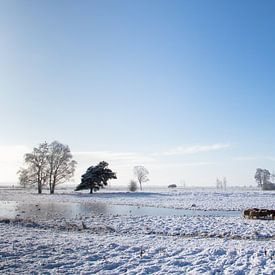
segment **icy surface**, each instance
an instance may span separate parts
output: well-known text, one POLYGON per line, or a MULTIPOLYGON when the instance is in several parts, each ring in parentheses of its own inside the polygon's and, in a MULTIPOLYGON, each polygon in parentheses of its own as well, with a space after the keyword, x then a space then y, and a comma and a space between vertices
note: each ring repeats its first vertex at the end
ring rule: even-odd
MULTIPOLYGON (((274 274, 275 266, 275 220, 248 220, 241 217, 210 217, 170 216, 166 217, 121 215, 77 215, 73 218, 68 219, 57 212, 49 217, 36 215, 26 218, 19 216, 12 219, 0 219, 0 271, 5 274, 24 273, 36 273, 105 274, 202 274, 274 274)), ((52 201, 59 202, 78 202, 84 207, 98 202, 112 204, 148 205, 162 207, 180 207, 188 209, 196 208, 204 210, 209 209, 221 209, 226 210, 241 209, 248 206, 274 208, 274 193, 250 192, 236 192, 220 193, 209 191, 193 192, 158 192, 129 194, 121 192, 115 193, 98 193, 93 195, 83 194, 78 195, 66 192, 53 195, 38 195, 33 192, 22 190, 0 190, 0 197, 2 201, 11 201, 28 203, 32 207, 36 207, 37 203, 52 201)))

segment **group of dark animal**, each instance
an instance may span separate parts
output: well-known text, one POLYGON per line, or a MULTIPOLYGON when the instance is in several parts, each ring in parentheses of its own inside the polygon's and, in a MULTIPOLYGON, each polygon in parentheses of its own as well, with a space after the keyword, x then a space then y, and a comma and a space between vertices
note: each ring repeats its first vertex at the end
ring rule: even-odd
POLYGON ((265 209, 254 208, 244 209, 243 214, 244 218, 253 219, 270 219, 275 220, 275 210, 265 209))

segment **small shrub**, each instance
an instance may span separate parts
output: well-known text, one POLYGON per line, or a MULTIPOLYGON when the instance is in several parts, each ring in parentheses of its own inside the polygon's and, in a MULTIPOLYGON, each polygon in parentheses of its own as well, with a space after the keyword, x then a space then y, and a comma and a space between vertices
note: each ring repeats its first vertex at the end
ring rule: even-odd
POLYGON ((136 182, 137 181, 131 180, 129 184, 129 191, 134 192, 137 190, 138 186, 136 182))
POLYGON ((177 188, 177 185, 175 184, 171 184, 167 187, 170 188, 177 188))

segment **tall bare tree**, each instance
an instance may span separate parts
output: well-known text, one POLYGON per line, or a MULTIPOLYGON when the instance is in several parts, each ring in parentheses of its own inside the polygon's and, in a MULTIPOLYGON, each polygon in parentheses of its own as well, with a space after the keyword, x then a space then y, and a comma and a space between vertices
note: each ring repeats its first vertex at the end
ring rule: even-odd
POLYGON ((20 184, 25 186, 30 185, 37 184, 39 194, 42 193, 42 188, 48 184, 50 188, 50 193, 53 194, 55 189, 56 185, 64 182, 68 180, 73 176, 75 169, 76 161, 72 160, 72 155, 68 146, 55 141, 50 144, 45 142, 38 145, 40 146, 34 148, 32 152, 25 155, 25 160, 26 168, 22 168, 18 171, 19 179, 20 184))
POLYGON ((270 181, 270 177, 271 175, 269 171, 270 170, 258 168, 257 167, 256 172, 254 177, 256 181, 257 182, 259 187, 263 187, 262 186, 270 181))
POLYGON ((148 177, 149 171, 143 166, 135 166, 134 169, 134 174, 137 178, 138 181, 140 185, 140 190, 142 190, 142 183, 145 182, 149 181, 148 177))
POLYGON ((42 193, 42 188, 45 184, 46 186, 47 178, 47 162, 48 144, 45 142, 40 144, 39 143, 38 147, 34 147, 33 151, 31 153, 27 153, 24 157, 25 163, 27 167, 28 168, 22 168, 18 171, 19 179, 21 185, 32 184, 37 183, 38 193, 42 193))
POLYGON ((50 194, 53 194, 56 186, 57 185, 69 180, 74 174, 75 170, 76 163, 77 162, 72 159, 73 157, 69 148, 69 146, 65 145, 62 144, 57 141, 53 141, 48 147, 47 161, 47 165, 48 181, 50 189, 50 194))

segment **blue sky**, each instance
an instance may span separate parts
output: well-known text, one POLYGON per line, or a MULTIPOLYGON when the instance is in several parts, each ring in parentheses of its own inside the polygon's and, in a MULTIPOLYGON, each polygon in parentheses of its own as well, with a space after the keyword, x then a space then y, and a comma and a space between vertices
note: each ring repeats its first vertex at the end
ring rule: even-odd
POLYGON ((79 1, 26 1, 0 0, 0 122, 2 126, 0 138, 0 181, 16 181, 15 173, 22 160, 22 154, 40 142, 58 140, 69 145, 79 163, 76 178, 90 165, 104 158, 118 173, 119 183, 127 183, 132 176, 132 166, 143 163, 149 169, 152 184, 166 184, 184 179, 191 185, 213 185, 217 176, 226 176, 231 185, 253 185, 253 176, 257 166, 272 170, 275 166, 275 146, 273 125, 275 113, 275 86, 274 82, 275 64, 275 22, 273 1, 79 1))

